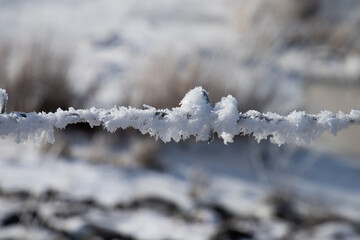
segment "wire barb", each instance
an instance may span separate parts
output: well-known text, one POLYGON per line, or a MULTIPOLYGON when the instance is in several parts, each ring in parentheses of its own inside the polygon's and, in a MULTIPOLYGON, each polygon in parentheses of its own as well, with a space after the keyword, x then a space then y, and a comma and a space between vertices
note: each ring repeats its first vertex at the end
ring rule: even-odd
POLYGON ((8 94, 7 94, 6 90, 0 88, 0 114, 4 114, 6 111, 6 107, 8 98, 8 94))

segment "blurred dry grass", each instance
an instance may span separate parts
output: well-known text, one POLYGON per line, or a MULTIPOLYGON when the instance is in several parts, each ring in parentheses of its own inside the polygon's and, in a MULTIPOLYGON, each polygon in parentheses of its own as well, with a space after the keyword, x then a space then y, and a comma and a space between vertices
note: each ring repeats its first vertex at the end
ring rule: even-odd
POLYGON ((66 109, 72 105, 72 99, 73 95, 69 83, 68 75, 71 64, 71 57, 66 53, 53 50, 47 41, 33 41, 25 50, 20 57, 15 57, 13 53, 16 46, 9 43, 0 44, 0 68, 1 72, 0 79, 0 86, 6 89, 10 96, 7 108, 8 111, 22 111, 26 112, 37 111, 35 112, 43 111, 47 112, 54 111, 58 108, 66 109))
POLYGON ((240 34, 245 40, 247 46, 255 56, 261 57, 267 52, 275 49, 278 47, 297 47, 306 48, 312 46, 327 46, 327 51, 341 54, 352 52, 359 54, 360 46, 358 26, 358 17, 356 13, 341 14, 340 8, 338 12, 330 13, 328 9, 332 5, 336 6, 335 1, 301 0, 258 0, 256 4, 246 3, 240 3, 235 7, 232 15, 235 28, 237 28, 240 34))
MULTIPOLYGON (((248 76, 249 81, 243 84, 244 91, 238 83, 242 81, 231 75, 238 70, 237 62, 222 62, 222 60, 208 61, 195 52, 186 57, 172 56, 167 53, 150 56, 150 61, 142 68, 138 69, 133 81, 132 88, 127 91, 128 95, 120 104, 141 107, 144 103, 159 108, 169 108, 177 106, 188 90, 196 86, 201 85, 208 90, 213 103, 230 94, 239 100, 239 111, 245 111, 251 109, 267 111, 270 103, 275 101, 279 94, 277 85, 282 84, 277 81, 268 81, 267 73, 248 76)), ((356 21, 342 21, 334 24, 322 16, 323 1, 309 0, 281 0, 261 1, 255 7, 250 4, 237 4, 233 13, 233 21, 242 38, 247 38, 247 44, 244 48, 250 48, 250 62, 257 56, 261 58, 271 49, 280 44, 286 45, 307 46, 318 44, 330 46, 329 51, 336 52, 345 49, 359 54, 360 46, 357 36, 356 21)), ((10 43, 0 42, 0 86, 6 88, 11 98, 8 104, 8 111, 55 111, 58 107, 65 108, 72 106, 79 107, 79 96, 75 96, 69 85, 69 73, 72 63, 71 56, 66 52, 55 51, 47 40, 33 40, 21 55, 22 57, 16 59, 16 64, 13 64, 15 46, 10 43)), ((90 86, 88 95, 83 97, 84 101, 89 101, 89 96, 96 93, 96 86, 90 86)), ((256 68, 249 71, 257 71, 256 68)), ((216 58, 219 56, 210 56, 216 58)))
POLYGON ((209 97, 213 104, 221 100, 221 98, 230 94, 238 100, 238 106, 239 110, 244 112, 250 109, 265 110, 279 97, 279 87, 276 83, 282 84, 276 80, 272 81, 266 74, 268 73, 260 71, 249 76, 239 74, 241 64, 231 59, 222 60, 214 59, 203 59, 195 53, 190 56, 179 56, 163 55, 159 54, 151 56, 145 66, 132 80, 133 84, 132 89, 129 93, 127 102, 132 106, 141 107, 143 103, 159 108, 170 108, 178 106, 182 99, 189 90, 197 86, 201 86, 209 92, 209 97))

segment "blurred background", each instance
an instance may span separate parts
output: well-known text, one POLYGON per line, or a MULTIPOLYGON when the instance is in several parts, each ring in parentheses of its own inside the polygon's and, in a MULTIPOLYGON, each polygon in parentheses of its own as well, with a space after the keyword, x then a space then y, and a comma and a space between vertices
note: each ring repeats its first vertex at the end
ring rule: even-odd
MULTIPOLYGON (((238 111, 257 110, 261 112, 274 112, 284 115, 298 109, 316 114, 323 110, 348 112, 352 109, 360 109, 360 3, 355 0, 173 0, 126 1, 105 0, 0 0, 0 88, 6 89, 9 95, 7 111, 49 112, 57 109, 124 106, 143 108, 143 103, 158 108, 176 108, 187 91, 196 86, 204 86, 213 104, 230 93, 239 101, 238 111)), ((210 144, 195 142, 193 138, 185 142, 164 144, 131 130, 119 130, 113 135, 99 127, 91 128, 85 124, 78 124, 56 132, 56 143, 35 148, 32 142, 17 144, 14 138, 1 139, 0 147, 0 239, 70 239, 74 240, 97 239, 259 239, 263 240, 348 239, 360 239, 360 127, 353 126, 335 136, 326 134, 305 146, 284 145, 277 146, 264 141, 259 144, 250 136, 238 136, 230 146, 216 140, 210 144)))

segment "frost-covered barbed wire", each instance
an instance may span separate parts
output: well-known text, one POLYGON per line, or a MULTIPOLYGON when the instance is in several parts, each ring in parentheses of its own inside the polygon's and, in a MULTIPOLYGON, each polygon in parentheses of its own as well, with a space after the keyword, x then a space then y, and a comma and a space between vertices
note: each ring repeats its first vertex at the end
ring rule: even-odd
MULTIPOLYGON (((262 113, 252 110, 245 113, 238 113, 236 99, 231 96, 223 97, 221 101, 212 106, 207 93, 202 87, 196 87, 188 92, 180 103, 180 106, 171 109, 156 109, 150 106, 144 105, 145 109, 138 109, 130 107, 114 107, 109 110, 92 108, 87 110, 70 108, 66 111, 59 109, 53 113, 26 113, 16 112, 0 114, 0 136, 3 138, 9 135, 16 135, 18 143, 33 138, 36 143, 45 142, 55 143, 54 128, 63 129, 68 125, 83 122, 87 123, 91 126, 102 126, 110 132, 114 132, 118 129, 132 128, 137 129, 143 134, 147 134, 165 142, 185 140, 192 136, 198 141, 212 141, 215 134, 226 143, 232 142, 235 135, 253 135, 257 141, 267 139, 276 144, 293 143, 301 144, 306 143, 320 136, 323 132, 327 131, 335 135, 341 130, 360 123, 360 111, 352 110, 349 115, 341 112, 335 114, 329 111, 323 111, 316 115, 309 115, 304 112, 295 111, 286 116, 281 116, 275 113, 262 113)), ((0 91, 0 100, 7 99, 6 91, 0 91)))

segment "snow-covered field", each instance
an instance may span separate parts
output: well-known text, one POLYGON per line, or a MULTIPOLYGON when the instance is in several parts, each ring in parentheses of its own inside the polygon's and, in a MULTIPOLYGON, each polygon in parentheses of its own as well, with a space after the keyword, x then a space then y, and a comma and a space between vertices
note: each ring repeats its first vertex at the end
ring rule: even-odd
MULTIPOLYGON (((237 0, 153 0, 146 1, 86 0, 0 0, 0 86, 9 92, 8 111, 18 110, 25 111, 42 110, 40 106, 59 107, 57 102, 42 102, 48 92, 62 103, 85 108, 95 107, 109 109, 115 105, 142 108, 143 103, 159 108, 174 109, 189 90, 201 85, 207 90, 213 103, 219 102, 211 112, 217 120, 229 113, 254 109, 264 113, 270 111, 285 115, 294 110, 327 110, 321 101, 310 102, 322 98, 321 91, 310 92, 315 85, 348 88, 356 95, 360 77, 359 31, 360 5, 354 0, 335 1, 237 0), (238 102, 238 110, 225 112, 234 101, 219 100, 231 93, 238 102), (65 93, 59 88, 67 85, 65 93), (65 74, 57 78, 56 73, 65 74)), ((258 144, 255 139, 229 135, 230 126, 216 126, 216 131, 226 142, 235 141, 228 145, 217 139, 210 144, 189 139, 185 142, 164 144, 128 131, 119 130, 112 135, 101 129, 90 130, 82 125, 55 131, 55 144, 35 147, 33 141, 17 144, 13 136, 2 139, 0 145, 0 239, 223 239, 257 239, 264 240, 287 239, 305 240, 310 239, 360 239, 360 163, 357 155, 349 156, 343 153, 326 152, 321 144, 309 145, 309 137, 293 118, 288 117, 295 130, 277 126, 285 141, 271 133, 275 143, 291 142, 303 133, 302 146, 286 144, 279 147, 265 140, 258 144)), ((198 134, 205 129, 199 140, 204 140, 209 128, 203 117, 192 125, 192 133, 198 134)), ((167 129, 180 139, 185 135, 171 123, 167 129)), ((359 109, 358 100, 346 109, 329 109, 333 111, 359 109)), ((330 131, 336 130, 335 118, 325 124, 330 131)), ((171 115, 186 109, 182 106, 172 111, 163 110, 171 115)), ((255 112, 243 114, 257 119, 255 112)), ((154 136, 163 129, 158 125, 154 136)), ((118 125, 104 126, 114 130, 118 125)))
POLYGON ((332 239, 333 235, 345 235, 349 239, 358 239, 356 224, 360 215, 360 193, 358 186, 360 171, 359 165, 351 159, 311 152, 298 148, 281 151, 274 145, 261 145, 241 139, 228 147, 219 142, 215 142, 210 145, 205 143, 173 144, 168 145, 159 156, 160 167, 154 170, 136 166, 118 167, 105 163, 91 164, 85 158, 92 146, 74 143, 73 150, 77 158, 69 160, 50 153, 45 154, 33 149, 32 143, 18 145, 12 139, 2 140, 1 149, 4 153, 0 165, 2 227, 0 231, 0 235, 4 240, 8 236, 32 239, 86 239, 92 235, 106 240, 108 236, 123 239, 237 239, 244 234, 250 239, 285 239, 290 236, 296 239, 332 239), (255 155, 267 148, 267 157, 263 159, 255 155), (271 195, 275 200, 271 202, 271 195), (283 196, 285 202, 281 202, 283 196))

